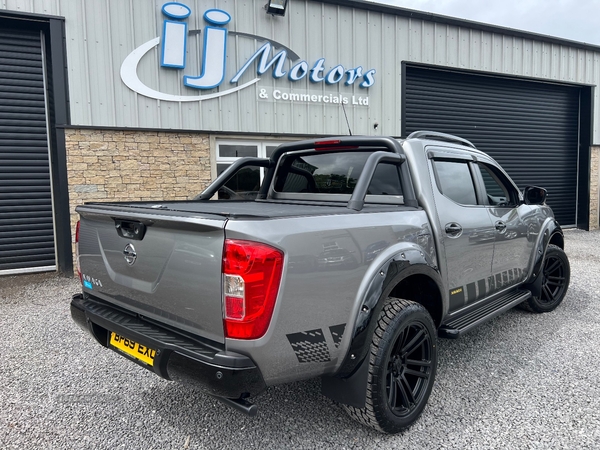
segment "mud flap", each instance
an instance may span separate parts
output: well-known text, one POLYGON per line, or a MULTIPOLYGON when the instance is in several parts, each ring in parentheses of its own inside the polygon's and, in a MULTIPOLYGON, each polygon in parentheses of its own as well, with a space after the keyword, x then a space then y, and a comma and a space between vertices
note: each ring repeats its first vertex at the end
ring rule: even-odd
POLYGON ((369 364, 367 355, 363 360, 356 371, 350 376, 346 378, 342 378, 326 376, 321 377, 321 391, 323 395, 339 403, 359 408, 364 408, 366 400, 366 389, 369 364))
POLYGON ((542 272, 540 271, 533 281, 524 285, 523 287, 527 289, 531 292, 533 297, 540 297, 541 295, 542 290, 543 280, 542 272))

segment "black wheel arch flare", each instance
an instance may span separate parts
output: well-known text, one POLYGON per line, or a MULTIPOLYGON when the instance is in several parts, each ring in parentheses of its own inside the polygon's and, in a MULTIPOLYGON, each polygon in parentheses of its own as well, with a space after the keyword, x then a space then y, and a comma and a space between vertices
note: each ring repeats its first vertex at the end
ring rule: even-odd
MULTIPOLYGON (((387 298, 403 281, 412 276, 418 275, 427 278, 435 285, 439 294, 437 307, 440 311, 430 311, 432 317, 438 316, 440 321, 433 319, 438 327, 448 308, 447 299, 443 295, 444 290, 442 280, 438 270, 433 268, 425 259, 418 250, 412 249, 397 254, 392 258, 378 271, 362 301, 359 313, 354 323, 348 323, 346 331, 352 333, 352 338, 341 367, 335 375, 323 377, 322 388, 322 393, 335 401, 357 407, 363 407, 366 399, 366 392, 363 388, 366 384, 368 373, 366 361, 368 355, 372 337, 379 316, 387 298)), ((428 310, 433 306, 423 304, 428 310)))
POLYGON ((542 282, 542 277, 540 275, 542 271, 543 264, 548 246, 552 244, 556 245, 564 250, 564 238, 562 230, 557 221, 553 219, 548 219, 544 224, 536 245, 535 254, 535 258, 530 268, 528 279, 524 287, 530 290, 534 296, 539 296, 541 292, 542 282))

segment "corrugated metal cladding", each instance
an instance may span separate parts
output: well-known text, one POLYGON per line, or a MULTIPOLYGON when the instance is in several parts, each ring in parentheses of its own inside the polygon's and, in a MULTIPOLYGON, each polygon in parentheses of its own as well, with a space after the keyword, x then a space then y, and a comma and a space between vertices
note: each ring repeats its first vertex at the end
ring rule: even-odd
MULTIPOLYGON (((154 100, 135 93, 125 86, 119 76, 120 66, 131 51, 161 34, 163 17, 159 8, 167 1, 151 0, 9 0, 1 4, 3 8, 64 16, 66 20, 71 116, 74 125, 188 129, 244 132, 316 134, 346 134, 347 127, 339 106, 320 104, 295 104, 258 98, 261 89, 353 96, 369 96, 369 106, 348 105, 347 109, 351 125, 356 134, 400 135, 401 113, 401 62, 406 61, 573 83, 600 85, 600 53, 544 41, 541 37, 524 38, 447 24, 390 14, 307 0, 290 0, 286 17, 271 17, 264 12, 265 0, 183 0, 193 11, 188 21, 190 30, 201 30, 206 24, 202 16, 208 8, 218 8, 228 11, 233 18, 226 28, 230 31, 263 36, 283 44, 311 65, 323 56, 327 70, 340 63, 347 68, 359 67, 377 69, 375 84, 367 90, 354 86, 316 84, 303 80, 293 84, 285 77, 275 80, 268 71, 255 86, 218 99, 187 103, 154 100)), ((188 67, 182 72, 159 68, 159 49, 155 48, 145 55, 138 68, 139 78, 151 87, 168 93, 190 95, 197 93, 181 84, 182 74, 199 75, 202 34, 195 34, 188 48, 188 67)), ((215 91, 229 88, 229 80, 262 43, 243 36, 229 36, 225 83, 215 91)), ((595 117, 600 117, 600 96, 595 90, 595 117)), ((600 143, 600 124, 594 123, 594 143, 600 143)), ((245 73, 239 83, 251 80, 256 73, 255 69, 245 73)))
POLYGON ((577 220, 577 183, 579 100, 580 90, 574 87, 486 76, 480 76, 408 66, 406 70, 405 98, 406 118, 406 133, 424 129, 428 129, 455 134, 470 140, 480 149, 489 154, 497 160, 521 189, 528 185, 542 186, 549 191, 548 204, 552 207, 558 221, 563 225, 575 225, 577 220))
POLYGON ((40 33, 3 29, 0 33, 0 272, 55 266, 55 250, 51 190, 44 87, 44 71, 40 33))

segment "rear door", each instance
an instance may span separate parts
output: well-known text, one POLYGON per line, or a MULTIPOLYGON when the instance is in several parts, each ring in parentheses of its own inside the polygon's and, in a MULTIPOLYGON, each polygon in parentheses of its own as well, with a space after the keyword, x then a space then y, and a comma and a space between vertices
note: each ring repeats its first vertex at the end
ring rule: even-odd
POLYGON ((473 158, 463 153, 455 153, 442 150, 429 152, 431 177, 435 180, 433 189, 443 242, 446 254, 447 273, 449 285, 449 305, 450 313, 485 296, 488 290, 486 283, 491 275, 494 247, 495 232, 488 211, 480 202, 475 188, 476 180, 471 163, 473 158))
POLYGON ((224 240, 225 217, 207 214, 182 213, 167 211, 146 212, 132 208, 116 208, 112 211, 110 206, 85 206, 77 208, 81 218, 79 241, 79 259, 83 280, 83 292, 110 302, 144 316, 219 342, 224 342, 223 334, 221 297, 222 293, 221 265, 224 240))

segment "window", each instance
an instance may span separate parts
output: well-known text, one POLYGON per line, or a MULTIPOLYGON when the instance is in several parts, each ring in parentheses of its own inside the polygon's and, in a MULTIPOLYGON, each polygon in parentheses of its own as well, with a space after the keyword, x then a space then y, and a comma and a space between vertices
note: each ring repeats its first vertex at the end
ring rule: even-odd
POLYGON ((336 153, 324 153, 300 155, 296 154, 284 155, 281 161, 275 190, 279 192, 314 192, 336 194, 351 194, 359 177, 367 157, 368 153, 352 153, 338 152, 336 153))
POLYGON ((261 178, 261 168, 257 166, 247 166, 236 172, 234 176, 227 181, 224 186, 219 189, 218 194, 218 199, 223 200, 240 200, 255 199, 259 190, 261 178))
POLYGON ((218 146, 219 152, 219 156, 226 158, 251 157, 258 157, 258 147, 254 145, 242 145, 222 144, 218 146))
POLYGON ((490 205, 505 206, 514 205, 518 203, 518 195, 510 183, 501 172, 486 164, 478 163, 479 168, 485 185, 487 200, 490 205))
POLYGON ((253 157, 266 158, 270 157, 273 152, 282 142, 268 141, 245 141, 223 140, 217 142, 217 153, 216 157, 217 163, 217 175, 219 175, 233 162, 237 159, 243 157, 253 157))
POLYGON ((377 166, 370 185, 367 191, 367 194, 372 195, 403 195, 400 178, 400 167, 393 164, 382 163, 377 166))
MULTIPOLYGON (((299 193, 303 192, 327 194, 352 194, 364 167, 366 160, 373 152, 343 152, 300 154, 291 154, 283 156, 278 169, 275 191, 286 193, 299 193)), ((390 195, 401 196, 402 192, 400 180, 399 169, 396 165, 382 163, 378 165, 367 193, 371 195, 390 195)))
MULTIPOLYGON (((217 176, 222 173, 237 159, 243 157, 258 157, 263 158, 270 157, 272 153, 280 143, 272 141, 245 141, 223 140, 217 142, 217 158, 216 156, 217 176)), ((264 169, 256 166, 248 166, 239 171, 230 179, 226 183, 219 191, 218 196, 219 199, 255 199, 264 175, 264 169)))
POLYGON ((457 161, 446 161, 436 160, 434 164, 438 186, 441 193, 457 203, 464 205, 477 205, 477 201, 475 189, 472 176, 467 162, 457 161))

